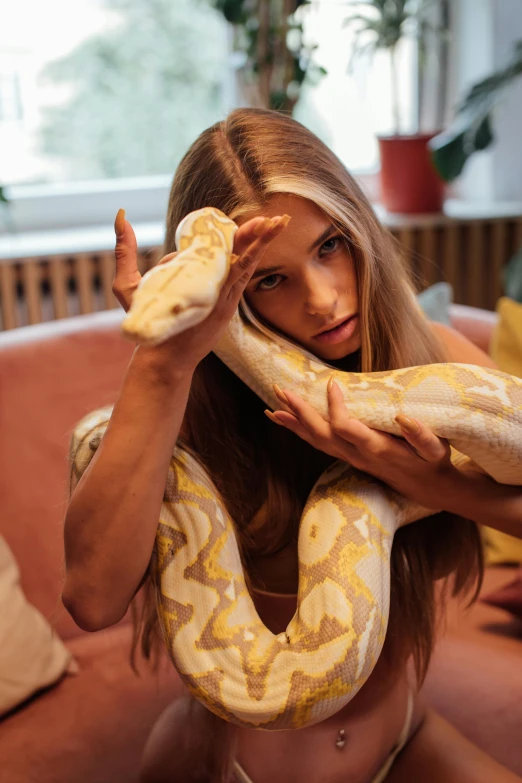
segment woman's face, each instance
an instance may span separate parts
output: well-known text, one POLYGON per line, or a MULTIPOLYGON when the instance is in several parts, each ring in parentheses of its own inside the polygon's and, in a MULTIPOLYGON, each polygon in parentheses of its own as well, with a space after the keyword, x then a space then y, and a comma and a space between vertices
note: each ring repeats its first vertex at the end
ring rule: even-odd
POLYGON ((315 355, 325 360, 338 360, 359 349, 361 343, 358 313, 358 296, 354 263, 347 246, 326 215, 311 201, 289 194, 276 194, 261 215, 269 217, 286 214, 292 216, 288 226, 271 242, 259 263, 245 291, 245 297, 249 305, 267 322, 315 355))

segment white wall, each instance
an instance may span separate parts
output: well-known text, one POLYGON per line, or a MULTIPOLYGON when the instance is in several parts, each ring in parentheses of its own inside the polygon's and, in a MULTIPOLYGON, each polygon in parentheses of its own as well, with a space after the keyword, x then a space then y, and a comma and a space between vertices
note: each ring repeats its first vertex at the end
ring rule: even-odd
MULTIPOLYGON (((495 70, 505 66, 511 57, 514 42, 522 37, 522 0, 453 0, 452 5, 455 38, 458 42, 457 54, 453 63, 452 84, 453 102, 462 97, 470 86, 495 70)), ((487 151, 473 155, 456 185, 457 194, 463 198, 478 201, 522 201, 522 76, 508 91, 500 104, 494 111, 493 122, 495 142, 487 151)))
MULTIPOLYGON (((497 142, 492 153, 493 194, 496 200, 522 200, 522 75, 510 88, 495 115, 495 130, 497 142)), ((515 42, 522 39, 522 0, 497 0, 494 4, 493 25, 493 52, 495 68, 503 67, 510 56, 515 42)))

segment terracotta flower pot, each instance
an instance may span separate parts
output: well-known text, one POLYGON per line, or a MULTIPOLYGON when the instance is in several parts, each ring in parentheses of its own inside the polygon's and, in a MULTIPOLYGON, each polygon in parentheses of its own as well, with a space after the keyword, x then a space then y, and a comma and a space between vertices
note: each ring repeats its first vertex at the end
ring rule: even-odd
POLYGON ((444 196, 445 184, 438 174, 431 160, 430 152, 427 143, 437 133, 406 136, 378 136, 381 165, 380 177, 381 189, 381 200, 384 206, 389 212, 405 214, 438 212, 442 211, 444 196))

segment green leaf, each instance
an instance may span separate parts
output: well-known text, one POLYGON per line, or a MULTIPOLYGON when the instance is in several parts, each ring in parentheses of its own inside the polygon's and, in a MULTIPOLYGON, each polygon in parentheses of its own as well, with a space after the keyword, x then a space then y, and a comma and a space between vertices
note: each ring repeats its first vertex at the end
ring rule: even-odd
POLYGON ((445 182, 450 182, 459 176, 467 160, 464 144, 465 132, 456 133, 449 131, 439 135, 430 141, 428 146, 431 150, 432 161, 440 176, 445 182))
POLYGON ((494 138, 491 126, 491 114, 488 114, 481 123, 477 131, 476 132, 473 144, 475 150, 480 151, 485 149, 493 142, 494 138))
POLYGON ((504 284, 505 294, 516 301, 522 303, 522 247, 510 260, 504 271, 504 284))
POLYGON ((243 9, 243 0, 214 0, 214 5, 218 11, 222 13, 227 21, 232 24, 244 24, 248 16, 247 12, 243 9))
POLYGON ((437 136, 429 142, 433 162, 439 174, 443 180, 450 182, 457 178, 462 171, 468 159, 475 151, 485 149, 493 140, 489 113, 480 122, 477 128, 476 122, 462 123, 437 136))
POLYGON ((279 90, 275 90, 270 93, 270 109, 277 111, 282 111, 285 109, 287 102, 287 96, 283 91, 279 90))
POLYGON ((2 186, 0 186, 0 203, 8 203, 8 200, 4 193, 2 186))

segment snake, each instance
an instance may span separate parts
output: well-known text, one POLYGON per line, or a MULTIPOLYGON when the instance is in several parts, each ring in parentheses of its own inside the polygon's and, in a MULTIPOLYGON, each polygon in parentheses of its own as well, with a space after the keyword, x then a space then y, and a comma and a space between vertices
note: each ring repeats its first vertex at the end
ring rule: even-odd
MULTIPOLYGON (((261 622, 248 588, 240 556, 233 521, 210 475, 187 443, 178 439, 171 458, 150 567, 156 590, 157 611, 167 651, 184 684, 195 697, 218 716, 237 725, 266 730, 301 729, 334 715, 357 694, 372 672, 382 650, 388 623, 390 591, 390 553, 397 528, 435 513, 399 495, 392 488, 338 459, 316 479, 300 518, 298 541, 299 576, 296 612, 283 633, 274 634, 261 622)), ((328 419, 327 384, 331 376, 339 384, 348 413, 370 427, 401 436, 395 417, 400 412, 419 419, 437 435, 448 440, 455 465, 470 460, 499 484, 522 485, 522 380, 495 369, 456 363, 440 363, 373 373, 344 372, 334 368, 262 321, 243 298, 214 350, 217 356, 272 409, 280 408, 272 384, 300 394, 323 418, 328 419)), ((234 258, 232 250, 237 225, 222 212, 209 206, 186 215, 175 230, 177 253, 172 260, 152 268, 141 279, 121 328, 124 336, 140 344, 156 345, 202 321, 213 309, 234 258)), ((89 413, 76 425, 70 440, 71 476, 81 477, 90 463, 111 417, 111 405, 89 413)))

